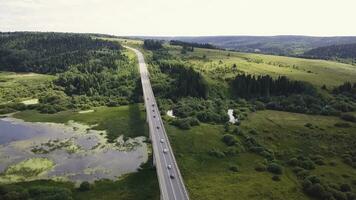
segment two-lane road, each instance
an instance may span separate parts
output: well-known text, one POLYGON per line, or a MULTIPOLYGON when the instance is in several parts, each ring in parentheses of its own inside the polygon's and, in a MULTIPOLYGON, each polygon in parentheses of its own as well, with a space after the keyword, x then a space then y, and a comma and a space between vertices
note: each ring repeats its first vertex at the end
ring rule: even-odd
POLYGON ((160 187, 161 195, 161 199, 166 200, 189 200, 189 197, 173 153, 172 149, 163 124, 159 109, 158 108, 150 82, 149 75, 143 54, 139 51, 130 47, 124 46, 127 48, 134 51, 138 57, 139 67, 144 98, 147 115, 147 121, 149 125, 150 133, 150 137, 152 142, 153 152, 154 159, 156 163, 156 169, 160 187))

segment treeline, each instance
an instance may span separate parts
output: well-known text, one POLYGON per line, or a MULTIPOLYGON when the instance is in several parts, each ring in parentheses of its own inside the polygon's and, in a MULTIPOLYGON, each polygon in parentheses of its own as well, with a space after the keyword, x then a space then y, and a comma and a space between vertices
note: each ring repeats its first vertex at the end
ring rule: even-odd
POLYGON ((122 47, 118 44, 113 42, 96 39, 92 39, 90 36, 86 35, 59 33, 9 33, 11 34, 2 33, 0 39, 0 70, 4 70, 18 72, 26 72, 49 73, 51 74, 64 72, 69 69, 70 66, 84 63, 93 58, 95 58, 98 52, 115 52, 122 47))
POLYGON ((162 41, 157 40, 147 39, 148 40, 144 40, 144 45, 143 45, 145 49, 150 50, 157 50, 163 48, 162 41))
POLYGON ((356 82, 354 83, 349 82, 345 82, 345 83, 333 89, 333 93, 338 94, 343 93, 347 93, 351 94, 356 95, 356 82))
POLYGON ((241 74, 236 76, 231 82, 232 90, 234 96, 243 98, 264 97, 284 95, 297 94, 314 94, 315 90, 312 85, 301 81, 297 81, 289 80, 286 76, 281 76, 276 79, 274 79, 268 75, 262 76, 257 76, 241 74))
POLYGON ((356 43, 354 44, 344 44, 328 46, 316 48, 306 52, 304 54, 305 57, 315 58, 324 59, 332 59, 336 58, 351 59, 356 59, 356 43))
POLYGON ((125 105, 134 102, 138 102, 142 93, 141 90, 138 71, 133 60, 132 62, 128 57, 121 53, 121 46, 114 42, 92 39, 88 35, 55 33, 11 33, 9 34, 3 34, 1 40, 1 46, 4 51, 23 52, 29 53, 31 56, 24 58, 17 53, 12 54, 10 57, 0 57, 0 61, 7 61, 0 63, 0 70, 27 72, 52 73, 56 73, 57 77, 46 90, 35 96, 39 99, 39 104, 27 106, 17 103, 4 104, 0 106, 0 113, 9 113, 17 110, 32 109, 36 109, 43 113, 53 113, 69 109, 86 109, 97 106, 112 106, 125 105))
POLYGON ((199 48, 214 49, 218 49, 217 47, 211 44, 207 43, 195 43, 187 42, 176 40, 171 40, 170 43, 170 45, 182 46, 183 47, 199 48))
POLYGON ((208 85, 206 81, 201 73, 196 71, 190 66, 178 61, 167 60, 163 61, 156 62, 162 72, 174 79, 171 83, 171 88, 173 89, 167 97, 172 99, 176 99, 180 97, 186 97, 188 96, 193 97, 208 98, 208 85))

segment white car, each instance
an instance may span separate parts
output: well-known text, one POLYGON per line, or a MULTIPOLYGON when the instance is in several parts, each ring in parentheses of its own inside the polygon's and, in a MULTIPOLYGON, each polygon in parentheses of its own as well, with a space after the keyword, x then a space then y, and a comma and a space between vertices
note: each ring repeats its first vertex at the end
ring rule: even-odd
POLYGON ((167 167, 168 169, 172 169, 172 165, 168 164, 170 165, 167 165, 167 167))
POLYGON ((160 142, 163 143, 164 143, 164 139, 160 139, 160 142))
POLYGON ((168 151, 168 149, 164 148, 163 151, 163 153, 167 153, 168 151))

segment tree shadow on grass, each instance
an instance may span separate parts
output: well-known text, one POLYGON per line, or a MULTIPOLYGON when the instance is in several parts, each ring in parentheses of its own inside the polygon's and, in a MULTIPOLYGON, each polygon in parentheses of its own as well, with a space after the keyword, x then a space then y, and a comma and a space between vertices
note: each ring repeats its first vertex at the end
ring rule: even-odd
POLYGON ((144 136, 148 136, 148 128, 146 123, 146 119, 145 112, 140 109, 140 104, 131 104, 130 106, 129 104, 128 115, 128 125, 130 129, 131 135, 130 133, 130 137, 144 136))

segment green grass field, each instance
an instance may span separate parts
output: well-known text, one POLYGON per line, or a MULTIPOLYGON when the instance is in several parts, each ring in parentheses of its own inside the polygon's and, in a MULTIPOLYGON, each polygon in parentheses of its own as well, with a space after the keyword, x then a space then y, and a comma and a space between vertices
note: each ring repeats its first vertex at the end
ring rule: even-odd
POLYGON ((172 54, 183 59, 191 62, 197 70, 204 72, 207 76, 215 79, 219 79, 233 77, 240 72, 244 72, 249 74, 262 75, 270 75, 274 77, 284 75, 292 79, 306 81, 318 86, 322 86, 324 84, 327 86, 336 86, 348 81, 356 82, 356 66, 332 61, 306 59, 280 56, 245 53, 227 51, 203 49, 195 48, 193 52, 188 52, 185 54, 180 54, 181 47, 177 47, 168 45, 167 47, 172 54), (233 64, 237 65, 236 71, 232 69, 233 64))
MULTIPOLYGON (((258 163, 263 162, 264 158, 256 154, 243 150, 236 156, 230 156, 218 158, 209 155, 210 149, 217 149, 221 151, 226 151, 228 147, 221 140, 224 133, 224 127, 220 125, 202 124, 187 131, 183 131, 167 124, 167 130, 173 146, 182 173, 191 197, 193 200, 224 199, 309 199, 303 192, 300 184, 290 167, 283 163, 284 171, 280 181, 273 181, 271 172, 258 172, 254 169, 258 163), (233 165, 238 165, 239 172, 233 172, 228 169, 233 165)), ((352 180, 356 180, 356 171, 351 167, 343 163, 339 155, 331 156, 328 150, 332 149, 336 152, 347 151, 347 145, 355 143, 356 126, 354 125, 350 128, 337 128, 332 125, 341 120, 335 117, 314 116, 276 111, 259 111, 250 115, 247 120, 242 122, 241 127, 243 131, 247 133, 253 129, 258 133, 252 136, 263 145, 273 150, 281 160, 287 159, 290 154, 297 152, 301 155, 309 155, 316 152, 325 157, 325 163, 334 162, 337 166, 326 165, 317 167, 310 173, 320 175, 327 181, 337 183, 346 183, 351 184, 352 180), (312 136, 321 135, 342 135, 341 140, 328 141, 328 137, 318 140, 312 136), (316 131, 308 129, 304 125, 309 122, 319 127, 316 131), (310 138, 300 133, 304 133, 311 136, 310 138)), ((355 184, 352 189, 356 189, 355 184)))
POLYGON ((50 82, 55 78, 55 76, 38 74, 32 73, 24 73, 4 72, 0 72, 0 104, 9 102, 20 101, 28 99, 37 98, 38 94, 49 89, 50 82))

